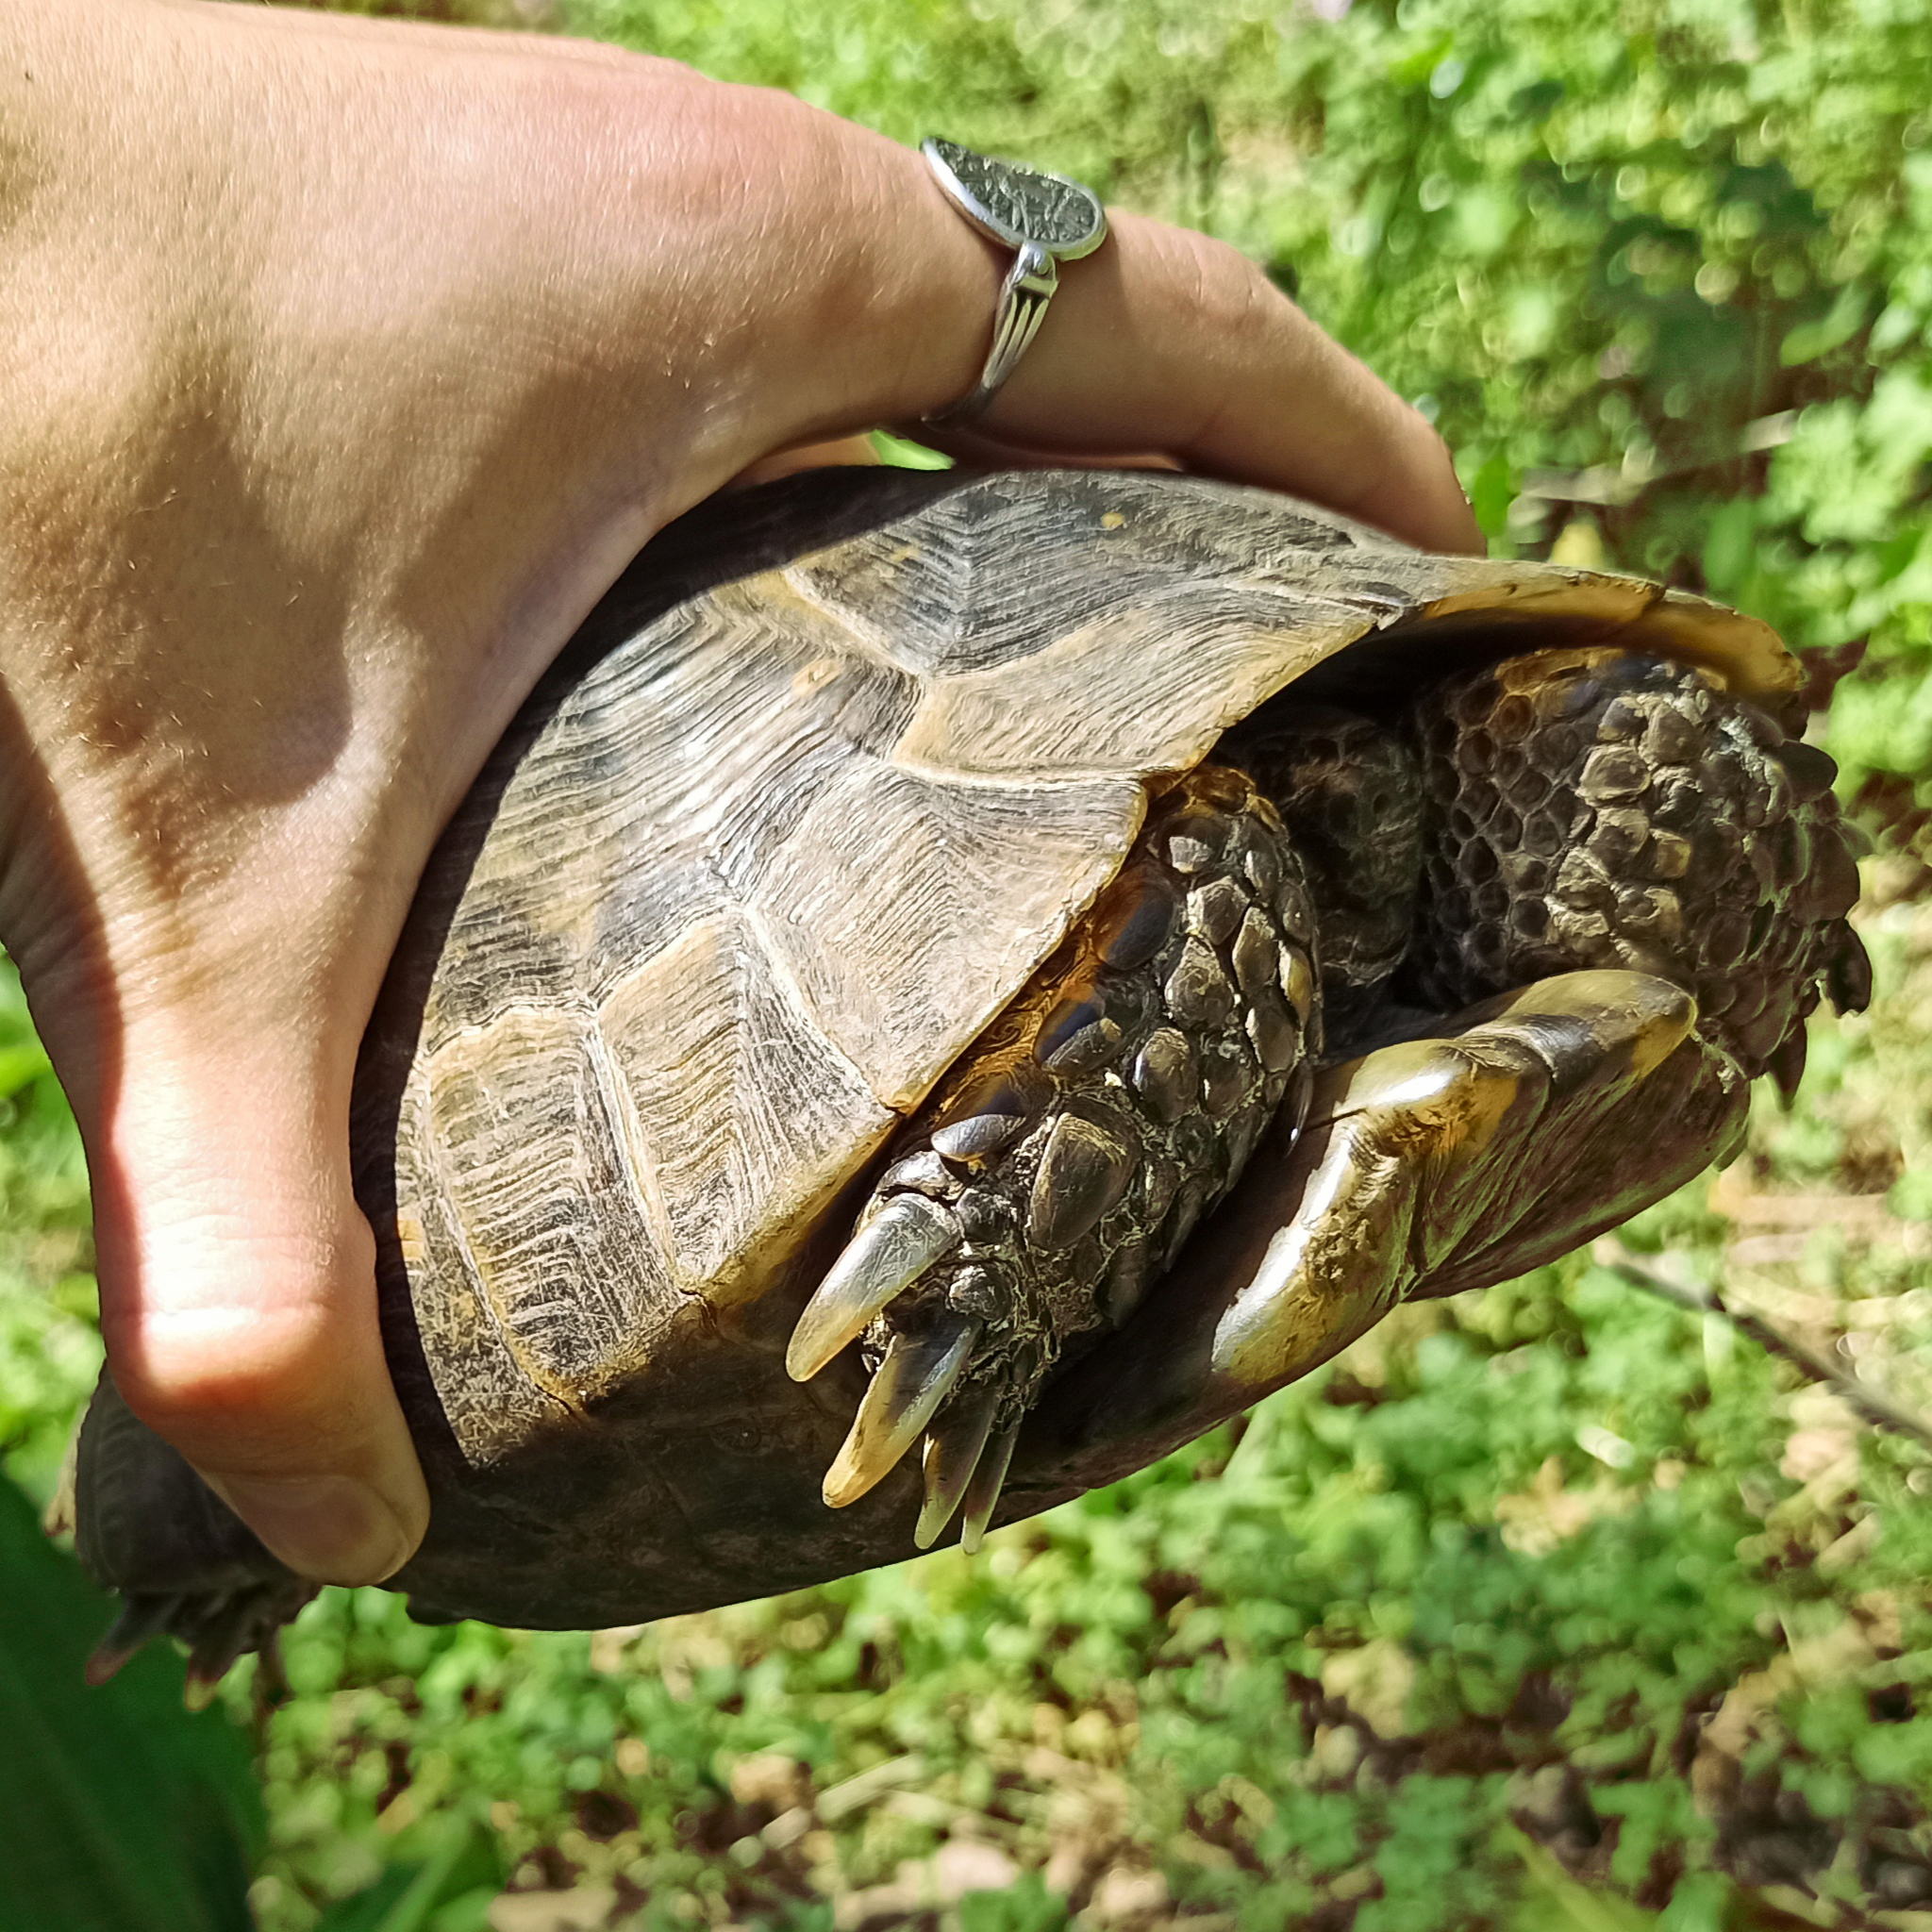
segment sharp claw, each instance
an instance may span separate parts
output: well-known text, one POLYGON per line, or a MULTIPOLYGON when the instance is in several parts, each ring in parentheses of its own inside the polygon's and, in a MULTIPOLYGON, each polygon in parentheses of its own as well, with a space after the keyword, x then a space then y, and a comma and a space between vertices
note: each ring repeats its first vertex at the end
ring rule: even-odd
POLYGON ((967 1491, 960 1541, 962 1549, 969 1554, 977 1553, 997 1504, 1019 1435, 1020 1424, 1015 1423, 985 1446, 967 1491))
POLYGON ((944 1416, 928 1431, 924 1453, 924 1499, 914 1532, 914 1541, 921 1550, 930 1549, 958 1507, 980 1459, 998 1407, 1000 1389, 991 1382, 955 1402, 944 1416))
POLYGON ((280 1620, 272 1603, 258 1591, 244 1589, 213 1603, 192 1637, 184 1697, 189 1708, 197 1711, 212 1700, 221 1681, 242 1655, 271 1638, 280 1620))
POLYGON ((894 1335, 862 1401, 848 1436, 824 1479, 823 1498, 831 1507, 843 1507, 865 1494, 897 1465, 956 1385, 983 1326, 979 1318, 946 1313, 923 1333, 894 1335))
POLYGON ((126 1599, 118 1618, 92 1653, 85 1668, 86 1682, 96 1687, 106 1684, 130 1660, 150 1639, 168 1627, 183 1599, 177 1594, 154 1595, 141 1594, 126 1599))
POLYGON ((1769 1059, 1767 1069, 1774 1078, 1784 1108, 1788 1110, 1794 1103, 1807 1063, 1807 1034, 1804 1022, 1802 1018, 1795 1021, 1769 1059))
POLYGON ((207 1708, 215 1700, 224 1670, 208 1674, 197 1666, 190 1669, 184 1684, 183 1694, 183 1707, 191 1712, 197 1713, 207 1708))
POLYGON ((917 1194, 897 1195, 845 1247, 818 1288, 796 1324, 787 1351, 787 1371, 795 1381, 809 1380, 863 1331, 887 1304, 960 1242, 959 1231, 950 1217, 917 1194))

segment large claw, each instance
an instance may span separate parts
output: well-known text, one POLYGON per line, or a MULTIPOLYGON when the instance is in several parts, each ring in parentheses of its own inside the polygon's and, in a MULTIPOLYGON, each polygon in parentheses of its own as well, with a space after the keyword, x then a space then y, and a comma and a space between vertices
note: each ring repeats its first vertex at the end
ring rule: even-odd
POLYGON ((999 1385, 991 1381, 957 1399, 927 1434, 923 1464, 925 1496, 914 1531, 914 1542, 922 1550, 930 1548, 960 1505, 982 1457, 1000 1400, 999 1385))
POLYGON ((868 1387, 853 1424, 823 1484, 824 1500, 832 1507, 844 1507, 868 1492, 901 1461, 958 1381, 983 1325, 979 1318, 946 1312, 923 1331, 894 1334, 868 1387))
POLYGON ((1015 1423, 986 1446, 967 1490, 962 1522, 961 1547, 968 1554, 976 1554, 996 1507, 1020 1434, 1020 1424, 1015 1423))
POLYGON ((108 1682, 154 1637, 170 1628, 185 1599, 181 1592, 159 1594, 135 1593, 126 1598, 119 1616, 92 1651, 85 1668, 86 1681, 95 1688, 108 1682))
POLYGON ((886 1306, 960 1242, 959 1229, 950 1217, 919 1195, 904 1194, 895 1197, 844 1247, 800 1316, 787 1350, 787 1371, 795 1381, 808 1381, 859 1336, 886 1306))
MULTIPOLYGON (((1307 1369, 1309 1348, 1343 1307, 1353 1310, 1338 1347, 1407 1298, 1446 1274, 1466 1272, 1475 1254, 1519 1252, 1507 1238, 1526 1209, 1548 1226, 1549 1189, 1566 1170, 1564 1126, 1591 1124, 1652 1073, 1690 1034, 1697 1007, 1681 988, 1649 975, 1608 971, 1562 975, 1471 1009, 1453 1022, 1457 1037, 1409 1041, 1334 1070, 1319 1082, 1306 1140, 1309 1158, 1299 1207, 1219 1324, 1211 1358, 1215 1373, 1252 1387, 1275 1386, 1307 1369), (1566 1124, 1562 1101, 1579 1100, 1566 1124), (1547 1145, 1528 1146, 1532 1127, 1547 1145)), ((1694 1150, 1700 1167, 1712 1151, 1699 1143, 1694 1150)))

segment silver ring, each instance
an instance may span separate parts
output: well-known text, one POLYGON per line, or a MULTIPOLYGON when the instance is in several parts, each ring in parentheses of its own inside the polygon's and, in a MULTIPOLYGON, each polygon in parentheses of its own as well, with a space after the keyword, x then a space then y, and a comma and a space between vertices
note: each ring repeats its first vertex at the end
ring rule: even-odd
POLYGON ((920 149, 942 190, 977 231, 1016 253, 997 300, 991 344, 975 387, 957 403, 924 419, 936 426, 971 421, 988 407, 1037 334, 1058 282, 1058 263, 1090 256, 1105 240, 1108 230, 1102 204, 1089 189, 1064 176, 979 154, 955 142, 928 137, 920 149))

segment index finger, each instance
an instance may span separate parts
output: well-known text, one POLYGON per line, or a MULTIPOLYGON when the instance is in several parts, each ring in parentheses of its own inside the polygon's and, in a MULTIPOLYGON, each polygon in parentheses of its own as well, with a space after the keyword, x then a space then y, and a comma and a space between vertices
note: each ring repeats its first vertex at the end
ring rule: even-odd
MULTIPOLYGON (((1314 500, 1424 548, 1481 554, 1484 544, 1444 444, 1428 421, 1319 327, 1252 262, 1225 243, 1131 213, 1116 212, 1108 241, 1094 256, 1066 267, 1039 336, 973 435, 933 438, 963 454, 1008 443, 1041 455, 1161 451, 1194 472, 1275 489, 1314 500)), ((983 244, 996 269, 1001 252, 983 244)))

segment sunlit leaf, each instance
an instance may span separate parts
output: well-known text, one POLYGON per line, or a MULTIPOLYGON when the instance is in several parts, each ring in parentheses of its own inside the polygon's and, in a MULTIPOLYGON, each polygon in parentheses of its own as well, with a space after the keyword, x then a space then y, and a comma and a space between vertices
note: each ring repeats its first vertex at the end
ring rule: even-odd
POLYGON ((181 1659, 156 1646, 136 1659, 108 1686, 91 1690, 81 1674, 88 1654, 112 1617, 109 1604, 43 1536, 30 1505, 12 1484, 0 1480, 0 1921, 9 1932, 249 1932, 248 1866, 260 1842, 261 1818, 245 1741, 224 1710, 191 1715, 182 1707, 181 1659))

